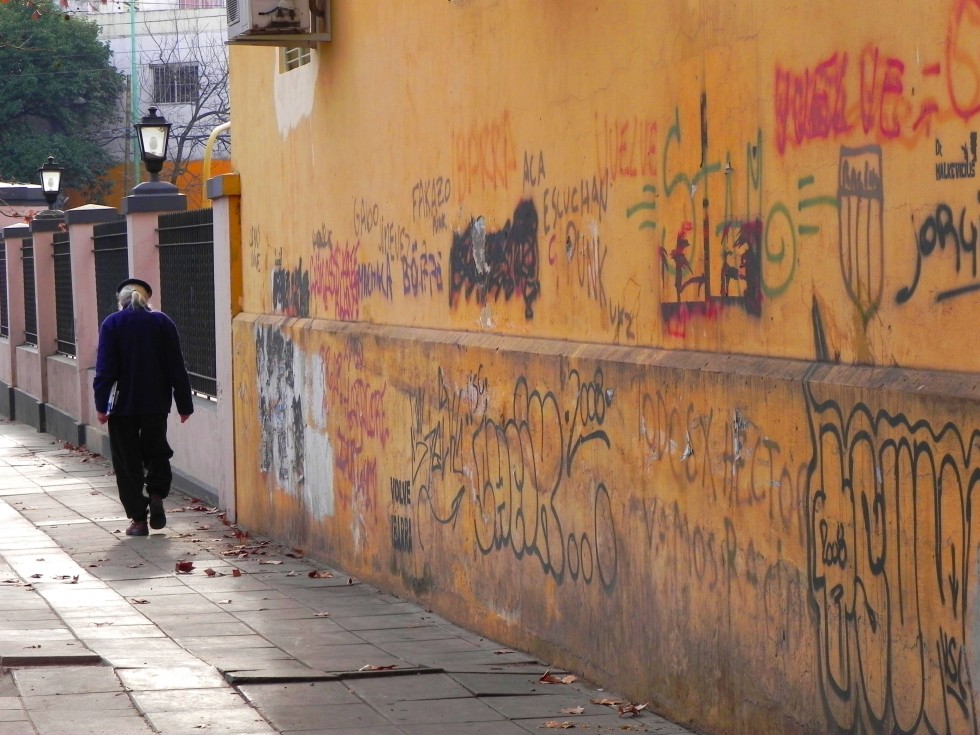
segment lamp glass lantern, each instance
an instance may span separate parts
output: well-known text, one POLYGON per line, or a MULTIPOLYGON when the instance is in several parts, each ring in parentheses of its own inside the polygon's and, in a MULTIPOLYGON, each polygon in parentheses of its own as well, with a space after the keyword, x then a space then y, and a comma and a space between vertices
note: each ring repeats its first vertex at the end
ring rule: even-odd
POLYGON ((63 168, 59 166, 53 157, 49 156, 44 164, 38 168, 38 173, 40 177, 43 194, 48 205, 48 210, 53 210, 60 192, 63 168))
POLYGON ((158 181, 158 175, 167 156, 167 148, 171 124, 163 117, 159 115, 157 107, 150 107, 148 114, 142 117, 140 122, 133 125, 136 130, 142 160, 151 177, 151 181, 158 181))

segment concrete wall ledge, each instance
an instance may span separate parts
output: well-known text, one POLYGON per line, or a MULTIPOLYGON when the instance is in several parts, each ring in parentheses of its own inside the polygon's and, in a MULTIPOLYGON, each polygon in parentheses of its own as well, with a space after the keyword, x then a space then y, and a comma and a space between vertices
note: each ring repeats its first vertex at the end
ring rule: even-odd
POLYGON ((45 404, 44 411, 46 427, 45 431, 55 437, 76 447, 86 446, 86 426, 73 417, 50 404, 45 404))
POLYGON ((31 426, 41 432, 46 432, 45 410, 46 406, 33 396, 17 388, 13 389, 13 397, 12 415, 19 422, 31 426))
POLYGON ((615 346, 558 339, 531 338, 516 336, 348 322, 314 318, 282 317, 242 313, 235 320, 288 329, 320 331, 341 336, 368 336, 387 340, 429 344, 455 345, 515 353, 530 353, 587 360, 595 360, 744 377, 756 376, 783 381, 794 381, 904 393, 911 392, 921 396, 980 396, 980 375, 969 373, 826 363, 780 358, 629 346, 615 346))

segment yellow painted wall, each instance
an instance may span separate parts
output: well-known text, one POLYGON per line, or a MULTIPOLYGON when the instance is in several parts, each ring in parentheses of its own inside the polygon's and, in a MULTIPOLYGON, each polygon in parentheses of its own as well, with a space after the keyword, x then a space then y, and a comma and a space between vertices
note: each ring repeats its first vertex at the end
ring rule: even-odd
POLYGON ((452 618, 587 674, 706 731, 743 732, 978 732, 971 669, 978 671, 972 490, 978 484, 977 351, 971 347, 978 301, 976 148, 980 90, 980 4, 960 0, 856 4, 521 0, 429 0, 411 3, 332 1, 333 42, 317 49, 311 64, 283 73, 275 49, 233 47, 234 162, 242 183, 243 312, 234 323, 238 504, 240 522, 301 544, 363 577, 419 599, 452 618))

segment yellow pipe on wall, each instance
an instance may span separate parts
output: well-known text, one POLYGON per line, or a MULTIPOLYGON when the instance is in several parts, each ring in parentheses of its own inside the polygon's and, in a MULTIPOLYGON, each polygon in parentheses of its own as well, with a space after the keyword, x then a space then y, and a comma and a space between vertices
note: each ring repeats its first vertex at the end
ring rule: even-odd
POLYGON ((203 179, 206 183, 210 178, 211 159, 214 146, 218 137, 224 132, 230 129, 231 125, 230 120, 217 126, 212 130, 207 141, 204 155, 203 166, 203 179))

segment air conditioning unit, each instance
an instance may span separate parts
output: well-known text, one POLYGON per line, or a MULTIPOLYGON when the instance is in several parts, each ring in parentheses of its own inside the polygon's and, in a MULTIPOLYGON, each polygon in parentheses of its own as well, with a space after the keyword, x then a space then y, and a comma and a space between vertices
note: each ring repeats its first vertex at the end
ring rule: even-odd
POLYGON ((311 46, 331 40, 329 0, 226 0, 226 10, 228 26, 228 43, 292 47, 299 46, 311 46))

